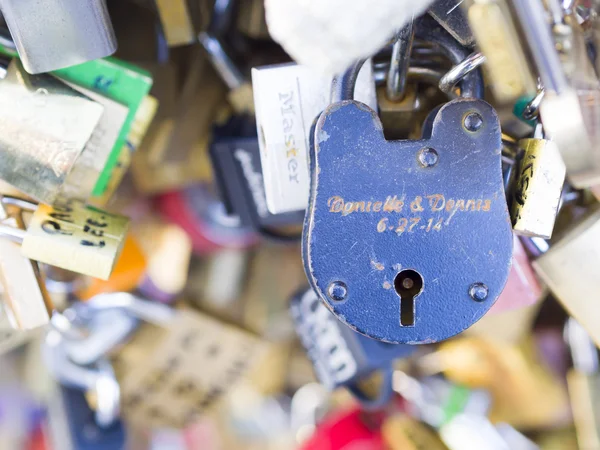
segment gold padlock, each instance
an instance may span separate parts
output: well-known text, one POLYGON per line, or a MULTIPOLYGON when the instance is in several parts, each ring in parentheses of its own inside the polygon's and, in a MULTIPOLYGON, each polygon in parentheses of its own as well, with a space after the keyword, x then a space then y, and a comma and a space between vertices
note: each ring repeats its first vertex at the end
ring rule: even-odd
POLYGON ((251 334, 235 327, 220 322, 205 315, 187 310, 177 310, 171 320, 159 327, 147 324, 137 331, 132 340, 119 350, 114 359, 114 367, 121 387, 123 415, 129 422, 147 427, 184 427, 205 411, 210 411, 229 390, 262 364, 267 344, 251 334))
POLYGON ((22 253, 30 259, 94 277, 108 279, 124 244, 129 222, 126 217, 111 214, 91 207, 87 207, 75 200, 70 200, 54 207, 39 205, 32 217, 22 243, 22 253))
POLYGON ((559 150, 555 143, 544 139, 535 138, 519 140, 519 146, 525 151, 520 161, 516 188, 512 199, 511 214, 513 228, 516 234, 547 239, 551 237, 557 214, 566 172, 559 150))
POLYGON ((124 244, 130 219, 91 207, 87 207, 81 202, 74 200, 65 201, 58 206, 39 205, 19 198, 4 196, 2 200, 32 214, 26 232, 23 225, 14 226, 0 225, 0 232, 21 243, 21 254, 29 259, 75 272, 107 280, 124 244))
POLYGON ((528 62, 528 57, 521 40, 515 23, 506 0, 472 0, 462 6, 467 9, 468 21, 480 49, 486 58, 484 68, 488 68, 486 72, 492 81, 490 85, 497 101, 502 104, 512 103, 522 96, 532 96, 536 94, 537 81, 535 73, 528 62))

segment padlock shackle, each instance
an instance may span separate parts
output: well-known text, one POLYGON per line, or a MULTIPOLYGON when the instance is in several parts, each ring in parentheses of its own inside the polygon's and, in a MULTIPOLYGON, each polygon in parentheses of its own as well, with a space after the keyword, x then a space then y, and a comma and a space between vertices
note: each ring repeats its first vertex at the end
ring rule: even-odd
POLYGON ((359 73, 366 60, 365 58, 354 63, 344 72, 333 77, 331 89, 331 96, 330 103, 335 103, 347 100, 352 100, 354 97, 354 91, 359 73))
MULTIPOLYGON (((453 64, 458 65, 471 55, 471 50, 464 47, 455 39, 429 15, 425 15, 418 20, 415 32, 415 38, 438 45, 441 51, 453 64)), ((484 86, 483 77, 481 71, 477 69, 464 76, 459 83, 460 87, 461 97, 466 98, 484 98, 484 86)))
MULTIPOLYGON (((438 45, 442 53, 456 66, 449 73, 454 69, 462 76, 460 80, 456 79, 460 87, 460 95, 464 98, 484 98, 484 86, 483 77, 479 66, 482 62, 481 58, 477 59, 473 68, 469 63, 471 52, 457 41, 431 17, 423 16, 417 23, 415 31, 415 38, 438 45), (464 65, 469 66, 465 75, 464 65)), ((332 82, 330 103, 354 99, 354 90, 359 73, 366 60, 362 59, 354 63, 342 73, 335 76, 332 82)))

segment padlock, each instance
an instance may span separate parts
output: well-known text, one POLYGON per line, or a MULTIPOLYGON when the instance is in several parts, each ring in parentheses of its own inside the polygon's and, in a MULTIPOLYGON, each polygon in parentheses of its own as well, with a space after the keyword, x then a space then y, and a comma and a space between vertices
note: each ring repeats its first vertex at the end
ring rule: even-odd
POLYGON ((33 214, 29 221, 27 231, 9 226, 2 226, 2 232, 21 243, 21 255, 33 260, 75 272, 103 279, 108 279, 122 249, 129 224, 129 219, 90 207, 74 200, 65 201, 59 206, 38 205, 16 198, 4 197, 4 201, 10 200, 15 205, 33 214))
POLYGON ((227 35, 234 32, 232 28, 234 24, 234 14, 241 3, 233 0, 215 1, 206 31, 199 32, 198 39, 217 73, 229 89, 228 100, 236 113, 254 115, 254 106, 252 84, 246 75, 245 71, 238 62, 240 58, 235 58, 226 40, 227 35))
POLYGON ((584 328, 573 318, 569 318, 565 327, 565 337, 570 349, 574 367, 567 374, 567 382, 579 448, 584 449, 595 449, 600 448, 600 415, 598 397, 600 390, 600 385, 598 355, 598 349, 584 328))
POLYGON ((562 236, 552 244, 546 252, 533 262, 533 266, 539 276, 549 287, 556 298, 562 305, 588 332, 596 344, 600 346, 600 326, 599 317, 596 312, 595 303, 588 300, 594 297, 596 292, 597 268, 600 263, 600 253, 597 246, 600 241, 600 210, 593 208, 584 218, 564 232, 562 236))
POLYGON ((523 96, 533 96, 536 91, 537 80, 517 32, 517 25, 509 7, 508 0, 473 0, 463 4, 467 14, 469 24, 476 39, 477 45, 486 57, 487 72, 492 81, 490 85, 496 100, 502 104, 512 103, 523 96))
MULTIPOLYGON (((311 193, 303 233, 303 259, 308 280, 319 296, 341 321, 369 337, 392 343, 430 343, 449 338, 472 325, 488 311, 500 294, 507 280, 512 253, 512 237, 501 169, 501 136, 496 112, 486 102, 473 99, 455 99, 434 112, 423 126, 423 139, 416 141, 385 141, 375 111, 352 100, 352 81, 359 67, 355 66, 333 84, 335 103, 326 108, 314 127, 311 144, 311 193), (475 175, 485 172, 485 181, 475 175)), ((480 93, 472 73, 462 80, 462 91, 480 93)))
POLYGON ((76 0, 49 0, 41 4, 33 0, 1 0, 0 8, 9 28, 27 72, 34 74, 51 71, 79 64, 111 55, 118 47, 106 5, 105 0, 94 0, 83 2, 76 0))
POLYGON ((546 13, 541 2, 522 2, 515 0, 510 0, 517 21, 525 39, 532 64, 539 75, 545 94, 540 106, 540 116, 549 137, 556 142, 565 163, 569 180, 576 188, 585 188, 600 182, 600 155, 595 149, 598 136, 597 118, 600 110, 600 83, 594 74, 588 55, 585 40, 578 28, 576 18, 559 24, 573 39, 567 38, 568 44, 556 42, 546 18, 546 13))
POLYGON ((556 144, 549 140, 534 137, 530 139, 523 139, 519 141, 519 147, 524 151, 520 157, 518 173, 511 208, 511 217, 514 233, 521 235, 550 239, 557 214, 565 177, 566 169, 556 144))
POLYGON ((0 177, 17 188, 41 201, 52 204, 59 199, 62 191, 72 192, 77 191, 77 198, 86 198, 87 192, 78 192, 76 184, 77 180, 69 181, 69 176, 79 160, 89 151, 95 153, 94 147, 88 148, 89 141, 104 112, 104 107, 49 75, 44 74, 32 76, 26 73, 18 60, 13 60, 10 64, 5 78, 0 81, 0 94, 4 100, 0 112, 2 126, 1 149, 5 162, 0 169, 0 177))
POLYGON ((213 66, 223 81, 229 88, 228 99, 236 113, 249 114, 254 114, 254 106, 252 85, 228 53, 220 39, 209 32, 201 32, 198 37, 201 44, 206 51, 213 66))
MULTIPOLYGON (((262 168, 268 209, 273 214, 304 210, 308 203, 309 182, 308 151, 309 131, 314 119, 329 103, 329 88, 332 77, 322 76, 305 67, 294 64, 283 64, 252 69, 252 80, 262 168)), ((375 109, 377 104, 371 66, 369 62, 360 73, 356 85, 356 95, 358 99, 375 109)))
POLYGON ((382 343, 357 333, 341 322, 324 306, 311 288, 304 288, 293 297, 290 303, 290 310, 296 326, 296 330, 311 360, 318 379, 330 390, 343 386, 347 387, 365 408, 379 408, 388 403, 392 397, 391 373, 393 360, 410 356, 417 347, 407 345, 382 343), (377 371, 383 372, 383 384, 378 395, 373 399, 365 395, 360 388, 360 380, 377 371))
POLYGON ((411 27, 402 31, 394 44, 385 89, 379 87, 377 91, 379 114, 384 130, 384 135, 388 140, 416 138, 421 135, 421 125, 430 111, 445 100, 444 93, 452 98, 455 85, 461 82, 461 96, 482 96, 482 81, 476 70, 481 63, 481 59, 473 61, 467 50, 458 44, 451 35, 438 29, 432 19, 421 18, 416 22, 414 33, 421 42, 437 45, 442 55, 456 65, 444 75, 443 69, 433 69, 427 66, 431 61, 421 62, 409 59, 411 47, 411 27), (439 86, 442 93, 438 92, 433 86, 439 86), (410 81, 405 90, 406 78, 410 81), (476 91, 471 90, 478 85, 476 91))
POLYGON ((147 427, 182 427, 191 422, 201 413, 213 407, 233 385, 259 368, 263 357, 267 354, 267 343, 251 334, 235 327, 221 323, 203 314, 185 310, 173 310, 165 306, 144 301, 126 293, 99 295, 80 307, 91 312, 117 308, 151 323, 143 325, 128 343, 121 347, 113 357, 116 372, 121 386, 123 415, 129 422, 147 427), (197 364, 202 361, 207 361, 199 371, 197 364))
POLYGON ((230 214, 239 216, 242 224, 254 229, 265 238, 282 241, 299 240, 299 232, 287 234, 280 227, 301 226, 304 218, 303 212, 291 212, 279 214, 272 214, 267 206, 258 138, 254 137, 239 138, 233 137, 215 140, 210 147, 210 151, 214 174, 224 204, 230 214))

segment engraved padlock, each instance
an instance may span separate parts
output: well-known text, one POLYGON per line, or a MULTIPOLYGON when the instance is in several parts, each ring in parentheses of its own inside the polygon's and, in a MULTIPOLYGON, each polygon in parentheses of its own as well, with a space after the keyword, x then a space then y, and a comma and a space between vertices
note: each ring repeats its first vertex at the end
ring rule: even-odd
POLYGON ((29 73, 36 74, 64 68, 111 55, 118 48, 105 0, 46 0, 42 2, 34 0, 0 0, 0 9, 7 23, 24 66, 29 73))
MULTIPOLYGON (((512 236, 501 167, 501 135, 498 118, 492 107, 483 100, 464 98, 451 101, 432 113, 425 123, 423 139, 414 141, 385 141, 377 114, 365 105, 351 99, 359 63, 332 84, 334 103, 323 112, 314 126, 311 143, 311 194, 303 231, 303 257, 307 278, 319 296, 338 318, 360 333, 389 343, 429 343, 449 338, 471 326, 489 310, 500 294, 507 280, 512 256, 512 236)), ((471 84, 475 72, 461 82, 471 84)))
POLYGON ((0 224, 0 232, 16 241, 21 243, 21 253, 29 259, 75 272, 103 279, 108 279, 120 254, 124 244, 130 220, 123 216, 113 214, 88 206, 76 200, 69 200, 53 207, 44 204, 40 205, 13 197, 4 197, 3 201, 10 201, 25 211, 32 214, 26 230, 0 224))

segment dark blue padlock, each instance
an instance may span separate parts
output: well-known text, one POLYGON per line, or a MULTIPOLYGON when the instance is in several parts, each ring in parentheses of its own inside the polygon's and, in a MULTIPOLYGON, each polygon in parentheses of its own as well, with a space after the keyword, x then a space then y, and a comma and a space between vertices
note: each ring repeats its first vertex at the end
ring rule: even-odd
POLYGON ((392 386, 392 364, 394 360, 410 356, 415 350, 415 346, 407 345, 389 344, 374 340, 355 332, 337 319, 321 302, 312 288, 306 287, 294 295, 290 303, 290 309, 297 332, 307 353, 313 364, 316 375, 320 382, 332 391, 341 386, 348 388, 365 407, 376 408, 383 406, 389 401, 393 393, 392 386), (376 371, 383 371, 382 387, 377 398, 370 398, 363 394, 357 383, 376 371))
POLYGON ((385 342, 415 344, 441 341, 459 333, 472 325, 488 311, 501 293, 509 273, 512 253, 512 231, 505 197, 501 164, 501 134, 499 120, 493 108, 482 100, 461 98, 448 102, 437 111, 421 140, 385 141, 378 115, 364 104, 351 100, 355 69, 334 81, 333 96, 337 101, 325 110, 314 125, 311 146, 311 194, 303 231, 303 257, 307 278, 319 296, 338 318, 360 333, 385 342))

